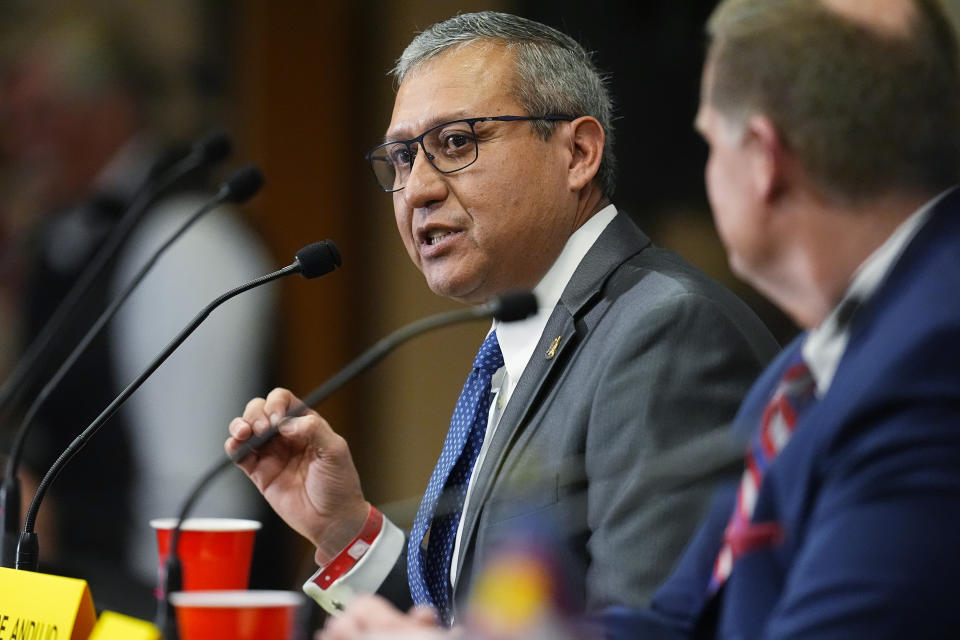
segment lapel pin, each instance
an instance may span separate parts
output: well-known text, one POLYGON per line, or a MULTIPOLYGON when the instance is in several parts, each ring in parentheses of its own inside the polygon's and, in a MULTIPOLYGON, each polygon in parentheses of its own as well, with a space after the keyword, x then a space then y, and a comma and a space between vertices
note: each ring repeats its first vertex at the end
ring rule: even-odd
POLYGON ((546 359, 551 359, 554 357, 562 339, 562 336, 557 336, 553 341, 547 350, 545 354, 546 359))

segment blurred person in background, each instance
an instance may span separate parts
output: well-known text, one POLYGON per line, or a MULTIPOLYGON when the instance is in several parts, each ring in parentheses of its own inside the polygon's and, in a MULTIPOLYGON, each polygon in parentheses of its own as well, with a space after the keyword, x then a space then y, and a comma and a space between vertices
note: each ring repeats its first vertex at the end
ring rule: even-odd
MULTIPOLYGON (((67 9, 31 12, 8 33, 0 87, 0 137, 17 201, 33 209, 19 312, 23 347, 31 342, 129 204, 132 193, 176 140, 163 123, 190 112, 170 112, 170 71, 143 49, 144 32, 115 13, 71 3, 67 9)), ((153 612, 151 590, 156 580, 156 546, 148 520, 173 515, 192 482, 222 453, 217 426, 230 418, 237 403, 264 388, 269 377, 275 291, 263 286, 240 297, 213 314, 126 404, 54 484, 44 509, 53 517, 53 526, 41 532, 42 570, 88 579, 97 606, 147 616, 153 612)), ((205 304, 225 290, 277 268, 260 241, 235 210, 221 208, 206 215, 172 247, 57 388, 36 418, 37 426, 28 439, 25 474, 35 479, 43 474, 59 453, 205 304)), ((56 354, 26 397, 29 402, 114 296, 162 242, 213 193, 211 175, 193 175, 151 208, 58 340, 56 354)), ((261 501, 243 482, 220 484, 195 511, 201 515, 259 516, 261 501)), ((2 426, 7 445, 18 420, 2 426)), ((195 136, 200 126, 179 122, 180 128, 195 136)), ((180 32, 165 35, 171 39, 184 38, 180 32)), ((24 491, 24 508, 33 494, 24 491)))

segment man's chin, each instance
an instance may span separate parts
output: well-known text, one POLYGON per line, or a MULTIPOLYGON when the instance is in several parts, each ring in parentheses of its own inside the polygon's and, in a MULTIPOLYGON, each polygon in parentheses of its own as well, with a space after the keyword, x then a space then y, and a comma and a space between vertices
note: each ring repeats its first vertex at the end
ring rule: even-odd
POLYGON ((484 293, 478 282, 460 280, 455 278, 432 277, 428 275, 425 279, 430 290, 437 295, 463 304, 472 305, 482 304, 493 296, 484 293))

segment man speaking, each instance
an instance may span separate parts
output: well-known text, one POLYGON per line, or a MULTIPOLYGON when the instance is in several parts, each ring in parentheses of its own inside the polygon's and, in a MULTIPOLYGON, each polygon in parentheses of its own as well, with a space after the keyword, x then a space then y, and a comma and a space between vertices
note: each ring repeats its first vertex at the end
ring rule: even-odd
MULTIPOLYGON (((429 28, 411 42, 393 70, 399 86, 385 141, 367 154, 380 188, 392 195, 399 236, 433 292, 467 304, 480 304, 513 288, 534 288, 542 311, 520 323, 494 325, 480 349, 457 405, 443 449, 409 534, 404 534, 365 500, 345 441, 315 412, 287 422, 274 440, 240 464, 276 511, 316 547, 317 574, 307 589, 327 610, 338 611, 357 593, 378 591, 403 608, 413 603, 432 605, 443 623, 452 623, 490 544, 520 517, 533 512, 555 524, 570 553, 576 607, 592 609, 613 603, 642 605, 672 566, 704 510, 715 481, 728 470, 704 465, 685 449, 721 434, 758 370, 776 352, 775 342, 756 317, 735 297, 674 254, 658 248, 610 201, 615 180, 610 99, 601 75, 579 43, 552 28, 516 16, 489 12, 456 16, 429 28), (665 487, 651 481, 651 464, 669 458, 689 468, 689 481, 665 487)), ((243 415, 230 423, 229 453, 298 403, 290 392, 280 389, 248 403, 243 415)))

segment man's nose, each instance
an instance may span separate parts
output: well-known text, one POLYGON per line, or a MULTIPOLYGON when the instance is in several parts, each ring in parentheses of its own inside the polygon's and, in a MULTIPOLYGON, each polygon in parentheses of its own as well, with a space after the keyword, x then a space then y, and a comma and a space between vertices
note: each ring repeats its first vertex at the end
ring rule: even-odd
POLYGON ((433 202, 442 201, 446 196, 446 179, 430 162, 427 156, 427 152, 421 147, 415 156, 403 192, 409 206, 416 208, 424 207, 433 202))

